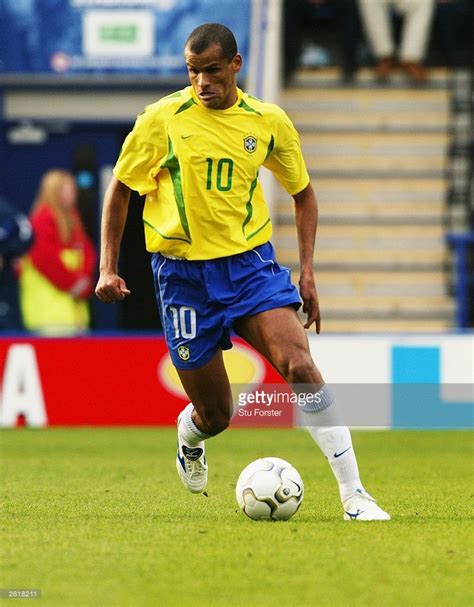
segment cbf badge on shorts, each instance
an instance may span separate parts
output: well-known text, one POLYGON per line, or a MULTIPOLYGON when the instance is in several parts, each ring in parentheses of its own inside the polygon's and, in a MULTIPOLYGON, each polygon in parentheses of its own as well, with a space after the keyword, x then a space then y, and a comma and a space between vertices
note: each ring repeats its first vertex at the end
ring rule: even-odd
POLYGON ((189 360, 190 356, 190 351, 188 347, 183 345, 178 347, 177 351, 180 358, 184 361, 185 361, 189 360))
POLYGON ((255 152, 256 151, 257 143, 257 139, 255 136, 251 135, 247 135, 244 139, 244 148, 247 152, 251 154, 255 152))

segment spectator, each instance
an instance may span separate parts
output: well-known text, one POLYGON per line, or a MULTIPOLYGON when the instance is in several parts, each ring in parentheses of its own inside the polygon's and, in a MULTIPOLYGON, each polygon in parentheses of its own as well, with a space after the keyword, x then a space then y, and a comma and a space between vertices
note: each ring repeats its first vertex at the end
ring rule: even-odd
POLYGON ((0 198, 0 331, 15 331, 23 328, 20 314, 18 292, 18 286, 15 268, 17 259, 27 251, 32 243, 32 232, 31 225, 26 216, 16 210, 7 200, 0 198))
POLYGON ((338 30, 338 42, 341 55, 340 61, 343 82, 348 83, 352 81, 357 70, 358 66, 358 43, 362 37, 361 32, 361 27, 356 0, 334 0, 338 30))
POLYGON ((317 67, 330 64, 334 60, 340 65, 343 82, 351 82, 357 69, 358 43, 360 39, 360 26, 356 0, 285 0, 283 16, 284 68, 284 78, 287 85, 293 72, 301 65, 305 67, 317 67), (310 42, 303 45, 305 35, 309 38, 310 42))
POLYGON ((425 54, 429 37, 434 8, 434 0, 358 0, 362 21, 376 60, 375 74, 379 80, 386 80, 396 64, 395 55, 395 47, 391 24, 391 9, 394 9, 404 17, 399 55, 400 66, 414 82, 423 82, 426 78, 426 71, 422 64, 425 54))
POLYGON ((86 234, 76 206, 77 202, 77 189, 73 176, 66 171, 52 170, 44 175, 32 210, 31 217, 35 239, 34 245, 27 256, 22 260, 20 278, 21 305, 25 327, 30 330, 53 334, 68 334, 86 330, 89 325, 89 312, 87 300, 92 292, 96 255, 94 247, 86 234))
POLYGON ((284 81, 287 85, 292 75, 299 68, 302 49, 305 8, 306 4, 305 0, 284 0, 283 9, 283 71, 284 81))

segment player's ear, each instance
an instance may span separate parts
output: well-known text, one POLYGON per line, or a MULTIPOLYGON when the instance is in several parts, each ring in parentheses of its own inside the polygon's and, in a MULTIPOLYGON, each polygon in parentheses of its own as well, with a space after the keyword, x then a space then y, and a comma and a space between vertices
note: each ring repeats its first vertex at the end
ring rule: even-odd
POLYGON ((240 71, 243 65, 243 59, 242 57, 238 52, 234 57, 231 62, 233 72, 236 74, 240 71))

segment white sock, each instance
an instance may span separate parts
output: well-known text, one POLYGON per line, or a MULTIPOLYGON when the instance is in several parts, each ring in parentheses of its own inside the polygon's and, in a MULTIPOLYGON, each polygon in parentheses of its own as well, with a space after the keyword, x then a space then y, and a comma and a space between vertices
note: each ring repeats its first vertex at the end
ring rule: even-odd
POLYGON ((338 482, 340 495, 342 503, 346 502, 358 489, 364 490, 359 476, 359 472, 356 457, 352 445, 350 432, 348 426, 319 427, 312 426, 307 428, 312 437, 318 445, 323 453, 326 457, 338 482))
POLYGON ((210 437, 197 428, 192 418, 192 412, 194 411, 194 407, 192 403, 189 403, 181 413, 180 416, 179 433, 182 440, 189 447, 200 446, 200 443, 210 437))
POLYGON ((317 400, 318 406, 303 406, 303 419, 307 429, 327 459, 339 485, 340 498, 344 504, 358 489, 364 490, 360 480, 357 462, 353 447, 349 428, 343 424, 340 412, 332 396, 324 385, 318 392, 322 394, 322 398, 317 400))

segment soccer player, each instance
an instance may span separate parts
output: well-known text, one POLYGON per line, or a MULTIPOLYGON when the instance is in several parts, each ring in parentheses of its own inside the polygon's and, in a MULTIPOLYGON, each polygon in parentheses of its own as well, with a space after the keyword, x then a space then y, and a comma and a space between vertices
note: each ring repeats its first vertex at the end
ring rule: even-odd
POLYGON ((185 486, 195 494, 206 490, 208 467, 205 455, 205 440, 225 430, 231 419, 233 405, 229 381, 223 362, 222 350, 230 348, 230 328, 260 352, 291 385, 304 384, 316 397, 303 407, 310 433, 328 460, 337 480, 346 520, 386 520, 390 518, 363 488, 348 428, 342 425, 335 402, 311 356, 305 330, 314 324, 320 332, 320 313, 313 272, 313 254, 317 221, 317 203, 302 155, 298 134, 288 117, 278 106, 255 99, 238 88, 236 78, 243 64, 232 31, 219 24, 203 24, 191 33, 185 45, 185 58, 191 85, 147 107, 126 139, 105 196, 103 211, 100 275, 95 293, 102 302, 120 301, 131 293, 118 273, 118 254, 132 188, 145 196, 144 220, 147 249, 153 253, 152 264, 156 294, 169 352, 190 402, 178 416, 178 439, 177 470, 185 486), (257 174, 261 165, 270 169, 295 201, 295 217, 298 235, 301 267, 299 293, 291 283, 289 271, 276 262, 270 240, 272 233, 271 221, 257 174), (296 313, 302 301, 307 320, 304 328, 296 313))

